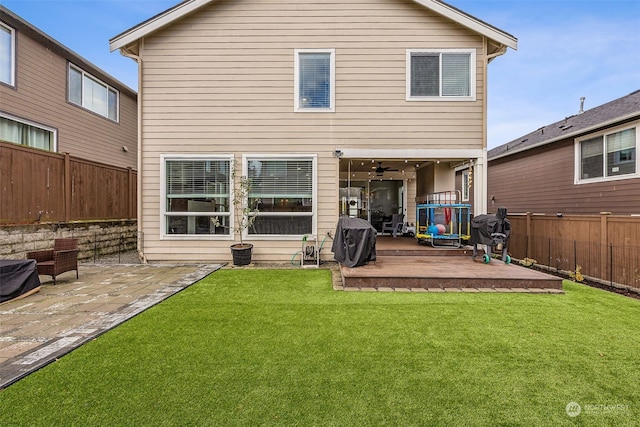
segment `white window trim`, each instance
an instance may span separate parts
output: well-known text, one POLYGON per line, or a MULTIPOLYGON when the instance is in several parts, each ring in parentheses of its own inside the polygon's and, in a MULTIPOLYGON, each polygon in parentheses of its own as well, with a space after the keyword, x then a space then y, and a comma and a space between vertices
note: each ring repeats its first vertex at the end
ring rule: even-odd
MULTIPOLYGON (((406 101, 416 102, 433 101, 439 102, 446 101, 476 101, 476 82, 477 78, 476 73, 476 49, 406 49, 406 101), (460 54, 458 53, 470 54, 470 67, 469 71, 470 87, 471 96, 411 96, 411 57, 413 53, 448 54, 460 54)), ((440 67, 442 67, 442 61, 440 61, 440 67)))
MULTIPOLYGON (((242 163, 242 172, 243 176, 247 176, 248 172, 248 161, 257 159, 272 160, 312 160, 312 198, 313 202, 311 215, 312 217, 312 236, 317 236, 317 221, 318 201, 317 197, 318 187, 317 176, 318 178, 317 161, 317 154, 263 154, 258 153, 254 154, 243 154, 242 163)), ((243 239, 276 241, 291 240, 299 241, 303 235, 271 235, 249 234, 247 230, 243 230, 243 239)), ((309 213, 303 213, 289 212, 285 215, 292 216, 309 216, 309 213)), ((281 216, 283 213, 273 213, 274 216, 281 216)))
MULTIPOLYGON (((108 91, 111 90, 115 92, 117 101, 116 110, 116 118, 112 120, 108 115, 104 115, 99 112, 97 112, 86 107, 82 104, 75 103, 70 98, 70 90, 71 86, 70 81, 72 73, 68 72, 67 81, 67 98, 68 102, 94 114, 114 122, 119 123, 120 105, 120 93, 117 89, 79 67, 69 62, 69 70, 73 69, 82 74, 81 84, 82 82, 82 87, 81 102, 83 102, 85 89, 85 76, 104 86, 107 88, 107 103, 108 101, 108 91)), ((107 105, 107 112, 108 110, 108 103, 107 105)))
POLYGON ((335 112, 335 49, 294 49, 294 111, 297 112, 314 112, 318 113, 325 112, 335 112), (299 101, 299 64, 300 53, 330 53, 330 108, 301 108, 299 101))
MULTIPOLYGON (((160 154, 160 223, 159 236, 160 240, 179 240, 183 241, 202 240, 234 240, 234 235, 233 231, 234 223, 234 217, 232 200, 234 196, 232 183, 230 181, 230 225, 228 234, 196 234, 183 235, 166 234, 166 228, 167 224, 166 219, 168 215, 166 208, 166 202, 167 198, 166 189, 166 160, 226 160, 230 162, 230 167, 233 168, 234 162, 234 155, 223 155, 217 154, 213 155, 199 154, 160 154)), ((197 212, 192 216, 202 216, 203 212, 197 212)))
POLYGON ((640 121, 639 121, 608 129, 605 131, 586 135, 575 139, 574 144, 574 185, 614 181, 637 178, 640 178, 640 121), (582 165, 581 162, 581 142, 598 137, 602 136, 605 153, 603 163, 606 163, 606 136, 611 134, 630 129, 635 127, 636 133, 636 172, 633 174, 628 174, 612 176, 606 176, 594 178, 582 179, 581 174, 582 165))
MULTIPOLYGON (((5 113, 0 113, 0 117, 1 117, 17 122, 44 130, 48 132, 52 132, 53 136, 53 146, 51 152, 57 152, 58 147, 57 144, 58 141, 57 136, 57 129, 52 127, 51 127, 35 122, 5 113)), ((19 146, 25 147, 23 144, 19 146)), ((33 147, 27 147, 30 148, 35 148, 33 147)))
POLYGON ((16 82, 16 33, 15 29, 4 23, 0 21, 0 25, 9 31, 11 36, 11 59, 10 82, 0 82, 0 83, 8 85, 15 88, 16 82))

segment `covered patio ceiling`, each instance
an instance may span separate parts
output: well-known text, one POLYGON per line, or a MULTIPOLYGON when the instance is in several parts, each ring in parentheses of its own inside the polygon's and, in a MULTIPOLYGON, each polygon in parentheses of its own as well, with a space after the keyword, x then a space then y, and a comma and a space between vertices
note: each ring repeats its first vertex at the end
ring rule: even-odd
POLYGON ((468 160, 456 159, 445 159, 435 160, 417 159, 413 158, 401 160, 397 159, 371 159, 357 158, 349 159, 341 158, 339 169, 341 178, 347 178, 348 174, 351 173, 351 178, 360 179, 394 179, 415 178, 415 172, 419 169, 434 163, 448 163, 453 167, 464 164, 468 160))

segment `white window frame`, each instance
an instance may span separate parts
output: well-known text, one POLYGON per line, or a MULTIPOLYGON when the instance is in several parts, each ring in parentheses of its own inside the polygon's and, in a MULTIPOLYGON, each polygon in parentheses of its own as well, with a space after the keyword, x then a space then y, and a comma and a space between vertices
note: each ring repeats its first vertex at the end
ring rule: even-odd
POLYGON ((295 49, 294 52, 295 57, 294 60, 294 112, 335 112, 335 49, 295 49), (305 53, 322 53, 330 55, 330 108, 306 108, 300 105, 300 55, 305 53))
POLYGON ((640 121, 608 129, 605 131, 586 135, 575 139, 574 146, 574 183, 575 185, 631 179, 640 177, 640 121), (636 152, 635 169, 635 173, 629 174, 610 176, 606 176, 607 150, 606 144, 608 135, 635 128, 636 152), (603 145, 603 176, 599 177, 582 179, 582 171, 581 142, 598 137, 602 137, 603 145))
POLYGON ((476 101, 476 49, 406 49, 406 101, 476 101), (442 54, 469 54, 469 84, 470 96, 411 96, 411 75, 412 55, 417 53, 422 54, 437 54, 441 57, 439 62, 440 70, 440 78, 439 82, 440 88, 439 92, 442 93, 442 54))
MULTIPOLYGON (((37 128, 44 131, 52 133, 53 137, 53 146, 51 150, 46 150, 44 151, 57 152, 57 129, 52 127, 21 118, 8 114, 4 113, 0 113, 0 117, 32 127, 37 128)), ((15 144, 25 147, 34 148, 38 148, 21 144, 15 144)))
POLYGON ((114 122, 119 122, 120 104, 120 93, 118 90, 79 67, 69 62, 69 65, 67 83, 67 98, 70 103, 114 122), (90 108, 84 104, 85 84, 85 79, 89 79, 106 88, 107 92, 107 113, 106 115, 99 111, 90 108), (75 102, 71 98, 71 69, 81 74, 81 88, 80 103, 75 102), (109 117, 109 91, 115 92, 116 96, 116 118, 109 117))
MULTIPOLYGON (((242 165, 242 172, 243 176, 248 176, 248 162, 251 160, 281 160, 285 161, 292 160, 303 160, 312 162, 312 210, 311 214, 304 212, 287 212, 286 216, 312 216, 312 231, 311 235, 317 236, 317 223, 318 201, 317 195, 318 191, 318 185, 317 154, 263 154, 257 153, 255 154, 243 154, 242 165)), ((281 234, 271 234, 267 235, 263 234, 249 234, 247 230, 243 230, 243 239, 262 240, 293 240, 300 241, 303 235, 281 234)), ((257 216, 281 216, 286 214, 280 212, 258 212, 257 216)))
POLYGON ((178 160, 213 161, 229 161, 231 170, 234 166, 234 155, 180 154, 161 154, 160 161, 160 240, 233 240, 234 216, 232 200, 234 196, 232 178, 230 172, 229 183, 229 229, 227 234, 169 234, 166 232, 167 228, 167 216, 203 216, 204 212, 183 213, 185 212, 175 213, 167 212, 167 190, 166 167, 167 161, 178 160))
POLYGON ((9 31, 11 39, 10 52, 10 74, 8 82, 0 81, 2 83, 10 86, 15 87, 15 82, 16 78, 15 74, 16 66, 16 33, 15 29, 4 23, 0 21, 0 26, 9 31))

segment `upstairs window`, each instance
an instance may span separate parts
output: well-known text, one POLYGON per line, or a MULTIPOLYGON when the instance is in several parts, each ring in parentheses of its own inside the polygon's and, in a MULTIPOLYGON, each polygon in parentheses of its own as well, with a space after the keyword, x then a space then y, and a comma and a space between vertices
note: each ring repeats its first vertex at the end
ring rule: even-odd
POLYGON ((576 145, 577 156, 579 163, 579 172, 576 182, 604 181, 609 180, 633 177, 637 175, 637 128, 633 127, 615 132, 604 134, 578 141, 576 145))
POLYGON ((335 62, 334 60, 335 52, 332 48, 327 50, 295 50, 295 111, 326 112, 332 112, 336 109, 334 107, 335 91, 335 62))
POLYGON ((475 100, 475 51, 471 50, 419 50, 409 49, 407 53, 407 69, 406 73, 407 87, 407 100, 411 101, 430 100, 475 100))
POLYGON ((15 31, 13 28, 9 27, 2 23, 0 23, 0 82, 4 83, 11 86, 15 86, 15 31))
POLYGON ((69 83, 68 87, 69 101, 93 112, 108 118, 114 121, 118 121, 119 97, 119 92, 91 75, 76 67, 70 64, 69 67, 69 83))

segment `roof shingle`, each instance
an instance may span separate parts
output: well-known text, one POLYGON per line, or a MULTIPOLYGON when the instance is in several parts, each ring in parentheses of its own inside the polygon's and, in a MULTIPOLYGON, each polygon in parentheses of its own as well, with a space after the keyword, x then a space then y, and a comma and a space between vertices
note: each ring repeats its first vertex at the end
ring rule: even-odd
POLYGON ((488 151, 489 160, 517 153, 522 151, 584 133, 596 128, 635 116, 640 117, 640 89, 625 96, 586 111, 582 113, 567 117, 562 120, 540 128, 528 134, 488 151))

